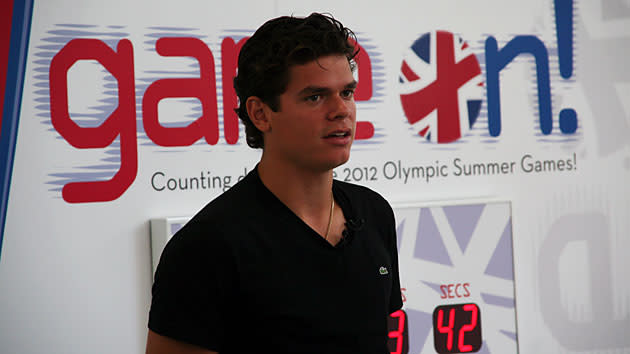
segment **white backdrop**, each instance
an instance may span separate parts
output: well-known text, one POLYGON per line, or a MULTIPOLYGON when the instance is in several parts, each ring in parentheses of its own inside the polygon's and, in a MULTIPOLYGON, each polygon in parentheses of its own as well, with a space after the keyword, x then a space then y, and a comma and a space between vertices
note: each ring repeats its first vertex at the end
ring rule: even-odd
MULTIPOLYGON (((518 346, 521 353, 630 353, 630 263, 625 255, 630 246, 630 75, 625 67, 630 48, 630 4, 626 1, 575 1, 572 12, 573 72, 567 79, 560 76, 553 1, 455 1, 347 2, 237 1, 141 2, 63 1, 35 1, 10 196, 0 262, 0 351, 4 353, 143 353, 152 279, 149 219, 191 215, 253 167, 260 154, 246 146, 242 129, 235 144, 228 143, 224 133, 223 82, 222 44, 227 36, 238 41, 271 17, 290 14, 301 16, 314 11, 329 12, 355 31, 371 63, 360 62, 359 73, 372 72, 358 84, 373 91, 358 103, 358 120, 373 124, 374 136, 356 142, 349 162, 336 170, 337 178, 364 184, 382 193, 393 204, 447 205, 499 201, 510 202, 512 228, 514 292, 518 346), (168 37, 196 38, 210 49, 201 54, 204 69, 211 52, 216 76, 202 83, 200 98, 166 98, 157 104, 159 122, 166 127, 184 127, 205 112, 209 121, 218 120, 218 141, 197 140, 192 146, 160 146, 155 142, 157 133, 146 133, 143 100, 158 79, 200 78, 200 63, 191 57, 164 57, 156 53, 155 40, 168 37), (462 135, 450 143, 431 142, 418 134, 422 129, 403 105, 400 95, 420 91, 436 78, 436 62, 442 62, 442 50, 435 46, 438 30, 455 34, 455 62, 474 56, 481 72, 472 79, 475 87, 448 91, 423 102, 436 105, 423 122, 431 122, 433 140, 438 136, 437 125, 451 106, 459 104, 462 135), (499 51, 511 45, 522 51, 525 36, 548 63, 552 124, 551 134, 541 133, 536 63, 530 54, 520 54, 499 72, 501 132, 493 135, 489 131, 487 45, 495 37, 499 51), (72 146, 51 117, 61 120, 59 111, 51 112, 50 97, 61 93, 50 88, 66 75, 50 61, 98 55, 83 44, 71 50, 68 41, 79 38, 98 40, 119 53, 131 49, 130 55, 114 57, 123 73, 118 81, 94 60, 80 60, 67 71, 68 111, 79 127, 71 138, 103 147, 89 149, 72 146), (119 197, 89 202, 111 188, 103 186, 76 194, 85 200, 76 203, 60 190, 71 182, 110 180, 124 163, 131 167, 137 155, 137 174, 130 174, 119 197), (86 130, 99 127, 122 102, 133 107, 118 116, 111 138, 125 128, 125 137, 99 144, 86 130), (567 107, 577 111, 576 131, 561 132, 559 112, 567 107), (427 32, 431 45, 416 53, 411 46, 427 32), (464 102, 481 100, 479 113, 470 112, 464 102), (191 178, 205 179, 205 187, 190 188, 191 178), (118 97, 127 84, 136 94, 118 97), (407 61, 419 79, 401 69, 407 61), (429 64, 417 58, 429 54, 429 64)), ((401 268, 408 300, 425 291, 419 282, 424 270, 401 268)), ((414 254, 401 247, 401 265, 414 263, 414 254)), ((175 47, 185 51, 193 47, 178 43, 175 47)), ((496 241, 488 240, 487 248, 496 248, 496 241)))

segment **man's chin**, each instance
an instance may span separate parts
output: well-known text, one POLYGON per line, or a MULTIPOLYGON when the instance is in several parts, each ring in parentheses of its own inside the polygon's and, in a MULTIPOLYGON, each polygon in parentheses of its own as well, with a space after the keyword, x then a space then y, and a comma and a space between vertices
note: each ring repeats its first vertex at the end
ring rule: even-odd
POLYGON ((345 155, 344 157, 339 159, 330 165, 329 169, 333 169, 343 165, 347 163, 349 160, 349 153, 346 157, 345 155))

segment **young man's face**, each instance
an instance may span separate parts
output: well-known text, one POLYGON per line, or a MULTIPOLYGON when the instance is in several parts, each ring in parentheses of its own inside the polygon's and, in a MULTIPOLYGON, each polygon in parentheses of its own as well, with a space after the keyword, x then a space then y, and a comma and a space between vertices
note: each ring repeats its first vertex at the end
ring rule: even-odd
POLYGON ((324 56, 303 65, 297 65, 289 68, 289 81, 286 91, 279 96, 279 109, 277 113, 267 109, 270 119, 270 130, 265 133, 265 155, 270 158, 279 159, 298 168, 320 171, 329 170, 346 162, 349 158, 350 149, 354 138, 356 123, 356 108, 354 100, 354 90, 356 86, 347 58, 341 55, 324 56))

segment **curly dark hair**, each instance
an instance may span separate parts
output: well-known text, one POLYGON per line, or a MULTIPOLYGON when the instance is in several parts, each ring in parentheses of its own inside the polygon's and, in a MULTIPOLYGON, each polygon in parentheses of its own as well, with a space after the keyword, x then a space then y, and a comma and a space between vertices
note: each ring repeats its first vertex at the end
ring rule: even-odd
POLYGON ((294 65, 306 64, 323 56, 338 54, 346 56, 353 71, 355 66, 353 60, 359 50, 354 33, 331 16, 317 13, 313 13, 307 17, 299 18, 288 16, 278 17, 263 24, 243 46, 239 54, 238 63, 238 73, 234 80, 234 87, 239 99, 239 106, 235 110, 245 126, 247 144, 253 148, 264 148, 263 135, 252 122, 247 112, 246 103, 247 99, 252 96, 258 97, 276 113, 279 109, 279 96, 286 90, 289 80, 289 68, 294 65))

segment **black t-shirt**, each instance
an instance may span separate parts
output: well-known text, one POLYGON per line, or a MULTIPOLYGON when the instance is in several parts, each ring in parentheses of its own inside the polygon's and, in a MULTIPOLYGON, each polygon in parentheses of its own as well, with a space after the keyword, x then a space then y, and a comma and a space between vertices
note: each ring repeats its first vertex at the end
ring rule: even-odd
POLYGON ((254 170, 232 188, 211 202, 196 215, 170 240, 163 252, 156 272, 148 328, 159 334, 225 354, 266 352, 283 353, 387 353, 387 316, 402 306, 400 291, 394 217, 391 207, 381 196, 367 188, 338 181, 333 182, 333 194, 347 221, 343 239, 337 246, 332 246, 298 217, 266 188, 254 170))

